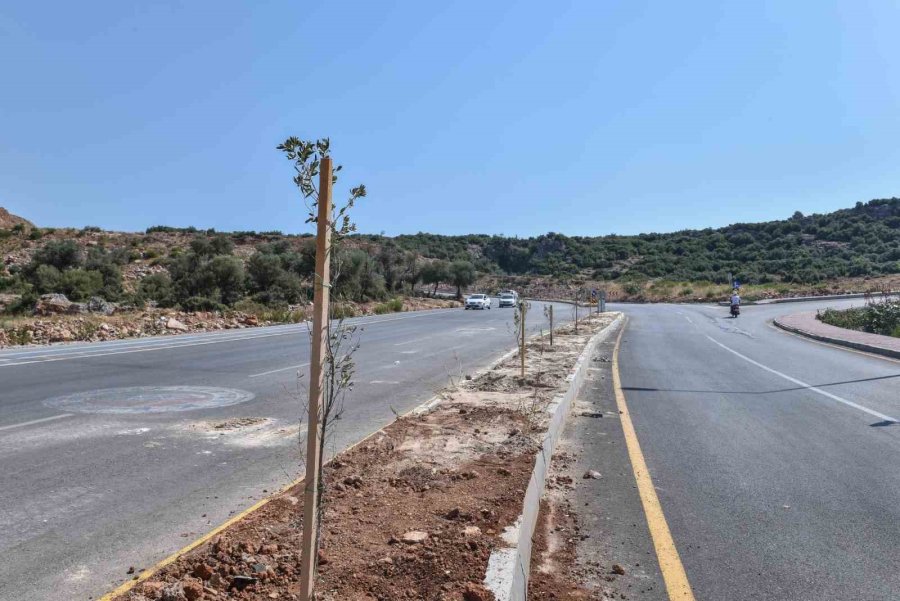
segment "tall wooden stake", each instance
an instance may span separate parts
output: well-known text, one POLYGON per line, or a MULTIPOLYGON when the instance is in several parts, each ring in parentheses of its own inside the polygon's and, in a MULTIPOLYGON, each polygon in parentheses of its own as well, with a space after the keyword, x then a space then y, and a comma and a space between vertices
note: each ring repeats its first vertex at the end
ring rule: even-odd
POLYGON ((550 345, 552 348, 553 344, 553 305, 549 305, 550 338, 550 345))
POLYGON ((525 377, 525 365, 526 343, 526 338, 525 334, 526 330, 525 325, 526 305, 524 301, 520 301, 520 310, 521 332, 520 352, 521 368, 521 377, 523 381, 525 377))
POLYGON ((318 204, 317 239, 309 390, 309 407, 302 535, 301 576, 301 601, 312 601, 316 575, 316 551, 319 477, 321 464, 320 440, 324 433, 320 431, 320 409, 323 405, 324 375, 323 365, 326 357, 330 292, 330 262, 332 195, 332 163, 329 157, 321 159, 318 204))

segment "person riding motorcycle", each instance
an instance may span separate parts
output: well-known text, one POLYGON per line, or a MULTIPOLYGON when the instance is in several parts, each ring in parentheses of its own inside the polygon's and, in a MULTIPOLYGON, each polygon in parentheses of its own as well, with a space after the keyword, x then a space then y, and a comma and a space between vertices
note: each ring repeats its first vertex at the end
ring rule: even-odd
POLYGON ((741 300, 737 290, 735 289, 732 294, 730 300, 730 312, 733 317, 737 317, 740 312, 740 306, 741 300))

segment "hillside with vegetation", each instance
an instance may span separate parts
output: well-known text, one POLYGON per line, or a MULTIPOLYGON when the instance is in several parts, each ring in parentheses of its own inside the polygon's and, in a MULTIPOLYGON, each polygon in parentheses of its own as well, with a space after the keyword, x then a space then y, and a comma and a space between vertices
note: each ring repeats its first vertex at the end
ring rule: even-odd
POLYGON ((437 259, 472 258, 481 272, 521 275, 547 275, 559 278, 586 277, 600 281, 640 281, 658 279, 726 284, 730 272, 748 284, 763 284, 776 282, 810 284, 846 277, 873 277, 900 273, 900 198, 891 198, 858 203, 854 208, 823 214, 804 215, 798 212, 788 219, 761 223, 740 223, 721 228, 623 236, 581 237, 552 233, 530 238, 480 235, 446 236, 423 233, 399 236, 393 240, 402 248, 437 259))
MULTIPOLYGON (((336 315, 403 310, 411 297, 433 295, 458 296, 472 287, 491 293, 511 286, 530 296, 569 298, 588 288, 606 289, 612 300, 712 300, 728 294, 730 273, 744 283, 747 298, 898 288, 900 282, 900 198, 863 202, 850 209, 754 224, 736 224, 721 228, 630 236, 572 237, 554 233, 528 238, 483 235, 449 236, 420 233, 393 237, 359 234, 348 236, 333 255, 336 315)), ((233 232, 154 226, 141 233, 106 232, 97 227, 44 229, 3 210, 4 226, 0 228, 0 313, 22 316, 90 312, 97 306, 106 313, 166 309, 188 314, 201 313, 252 315, 239 323, 299 321, 312 295, 315 244, 312 235, 286 235, 280 232, 233 232)))

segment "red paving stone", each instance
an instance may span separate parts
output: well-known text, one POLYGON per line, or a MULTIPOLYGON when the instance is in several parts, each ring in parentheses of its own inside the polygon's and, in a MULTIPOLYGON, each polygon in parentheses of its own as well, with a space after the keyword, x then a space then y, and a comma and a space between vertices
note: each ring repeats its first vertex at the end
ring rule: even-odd
POLYGON ((790 331, 816 339, 879 354, 900 358, 900 338, 869 333, 837 327, 822 322, 816 318, 816 311, 792 314, 775 319, 776 325, 790 331))

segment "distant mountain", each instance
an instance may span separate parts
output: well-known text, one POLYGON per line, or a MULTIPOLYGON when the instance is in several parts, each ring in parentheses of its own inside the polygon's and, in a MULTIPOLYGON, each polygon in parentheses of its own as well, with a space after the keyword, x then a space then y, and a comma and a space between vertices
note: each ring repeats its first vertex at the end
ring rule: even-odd
POLYGON ((29 227, 34 227, 32 223, 25 219, 16 215, 12 214, 4 208, 0 206, 0 229, 10 229, 19 224, 29 227))

